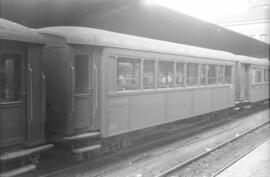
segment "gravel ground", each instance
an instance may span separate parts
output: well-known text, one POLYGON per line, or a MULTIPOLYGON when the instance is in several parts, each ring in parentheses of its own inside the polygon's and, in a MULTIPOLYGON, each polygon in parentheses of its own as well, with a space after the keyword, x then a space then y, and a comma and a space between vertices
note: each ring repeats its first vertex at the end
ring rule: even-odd
POLYGON ((270 129, 269 122, 268 124, 260 128, 255 131, 248 134, 231 143, 227 144, 227 145, 211 153, 207 156, 197 161, 175 173, 169 176, 172 177, 210 177, 214 175, 218 171, 226 166, 236 159, 240 157, 247 152, 257 145, 257 144, 270 138, 270 129))
POLYGON ((84 164, 77 167, 54 174, 49 175, 47 176, 68 177, 94 177, 98 176, 109 177, 143 177, 154 176, 170 168, 171 167, 188 159, 196 154, 204 152, 208 147, 212 147, 213 145, 222 143, 230 137, 234 136, 238 133, 240 134, 247 131, 247 129, 250 129, 259 125, 263 122, 268 119, 269 115, 269 110, 266 110, 259 112, 241 119, 229 121, 227 124, 221 125, 214 128, 205 130, 204 132, 187 138, 180 141, 165 144, 162 146, 154 147, 145 151, 134 156, 130 154, 123 158, 117 158, 112 161, 108 161, 107 165, 95 165, 91 163, 84 164), (216 137, 196 144, 196 145, 185 147, 182 145, 194 140, 209 136, 213 136, 213 133, 216 137))

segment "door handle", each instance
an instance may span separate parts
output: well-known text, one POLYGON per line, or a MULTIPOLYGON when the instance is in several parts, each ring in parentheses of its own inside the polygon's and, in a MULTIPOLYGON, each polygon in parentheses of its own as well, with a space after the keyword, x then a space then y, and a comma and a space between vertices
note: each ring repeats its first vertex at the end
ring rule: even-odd
POLYGON ((29 123, 32 122, 33 118, 33 85, 32 81, 33 83, 32 79, 33 79, 32 73, 32 69, 30 64, 28 64, 27 71, 28 69, 29 79, 29 96, 30 112, 29 123))
POLYGON ((94 100, 95 98, 94 103, 94 112, 95 114, 98 108, 98 104, 97 99, 98 95, 97 91, 98 93, 98 83, 97 85, 98 79, 98 70, 96 66, 97 65, 94 65, 95 77, 95 84, 94 82, 95 86, 95 96, 94 100))
POLYGON ((70 66, 72 76, 71 79, 72 77, 71 81, 72 79, 71 83, 72 87, 71 93, 72 91, 71 96, 72 94, 71 105, 71 111, 73 116, 75 109, 74 101, 75 89, 75 68, 71 63, 70 66))
POLYGON ((40 115, 44 117, 44 123, 46 120, 46 114, 45 116, 46 112, 46 78, 44 73, 42 71, 41 77, 42 81, 41 90, 42 88, 41 97, 41 103, 42 115, 40 115))

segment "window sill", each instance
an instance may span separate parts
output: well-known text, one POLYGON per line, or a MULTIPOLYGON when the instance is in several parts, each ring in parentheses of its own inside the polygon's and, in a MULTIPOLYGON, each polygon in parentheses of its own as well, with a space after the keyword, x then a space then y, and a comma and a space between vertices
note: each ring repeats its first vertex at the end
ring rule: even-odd
POLYGON ((222 85, 216 85, 198 86, 181 87, 175 88, 164 88, 150 89, 132 90, 122 91, 110 92, 106 95, 111 96, 128 95, 137 95, 150 94, 163 93, 170 92, 187 91, 192 90, 205 89, 220 88, 224 87, 228 87, 233 88, 232 84, 224 84, 222 85))

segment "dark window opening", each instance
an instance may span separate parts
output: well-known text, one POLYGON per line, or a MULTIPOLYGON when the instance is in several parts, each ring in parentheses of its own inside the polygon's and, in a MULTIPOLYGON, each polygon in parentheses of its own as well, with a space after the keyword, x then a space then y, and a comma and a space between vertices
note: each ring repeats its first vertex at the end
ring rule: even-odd
POLYGON ((21 71, 21 56, 16 54, 2 54, 0 60, 0 98, 1 102, 19 101, 21 98, 21 71))
POLYGON ((76 55, 75 58, 75 93, 86 93, 90 91, 90 80, 89 57, 88 55, 76 55))

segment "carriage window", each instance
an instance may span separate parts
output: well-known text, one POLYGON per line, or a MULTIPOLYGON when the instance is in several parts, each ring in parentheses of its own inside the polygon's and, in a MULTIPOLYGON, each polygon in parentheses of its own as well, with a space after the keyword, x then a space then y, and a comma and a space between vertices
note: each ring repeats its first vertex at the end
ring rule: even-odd
POLYGON ((262 71, 261 70, 257 68, 256 70, 256 74, 255 81, 256 83, 260 83, 262 80, 262 71))
POLYGON ((143 71, 144 69, 143 76, 143 81, 144 89, 147 89, 154 88, 155 78, 155 65, 154 61, 148 60, 144 60, 144 66, 143 71))
POLYGON ((218 84, 222 84, 224 81, 223 82, 224 78, 224 66, 223 65, 219 65, 218 68, 218 84))
POLYGON ((158 75, 158 87, 160 88, 164 88, 173 87, 173 81, 174 75, 173 77, 174 69, 174 64, 173 62, 169 62, 161 61, 159 62, 158 75))
POLYGON ((211 64, 209 65, 208 74, 208 83, 209 85, 214 84, 216 84, 217 74, 216 69, 216 65, 211 64))
POLYGON ((253 68, 252 71, 252 83, 256 83, 256 72, 257 74, 256 68, 253 68))
POLYGON ((90 80, 89 63, 89 56, 87 55, 76 55, 75 58, 75 92, 78 93, 83 93, 88 92, 90 91, 89 84, 90 80))
POLYGON ((193 86, 198 84, 198 66, 200 65, 193 63, 188 63, 187 65, 186 78, 186 82, 188 86, 193 86))
POLYGON ((117 82, 118 90, 135 90, 140 88, 140 61, 139 59, 135 59, 129 58, 120 57, 117 61, 117 82))
POLYGON ((225 75, 224 82, 226 84, 231 84, 232 82, 232 77, 231 79, 232 75, 232 66, 225 66, 225 73, 224 71, 225 75))
POLYGON ((183 87, 184 85, 184 72, 185 74, 184 69, 184 63, 177 63, 176 66, 176 86, 179 87, 183 87))
POLYGON ((268 74, 267 69, 264 69, 264 82, 268 82, 268 74))
POLYGON ((21 82, 21 57, 20 55, 12 54, 2 54, 0 60, 0 101, 5 102, 13 101, 17 101, 20 100, 21 82))
POLYGON ((207 85, 207 66, 208 68, 207 64, 202 64, 200 70, 200 84, 203 85, 207 85))

